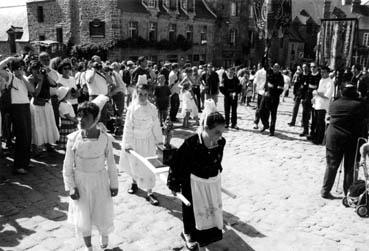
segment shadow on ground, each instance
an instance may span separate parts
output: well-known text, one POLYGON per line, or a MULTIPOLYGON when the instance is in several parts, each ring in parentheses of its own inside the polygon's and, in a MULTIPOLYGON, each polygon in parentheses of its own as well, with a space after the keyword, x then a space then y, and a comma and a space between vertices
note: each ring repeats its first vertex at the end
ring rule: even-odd
MULTIPOLYGON (((242 221, 236 216, 225 211, 223 212, 224 222, 224 231, 223 240, 217 242, 207 246, 205 250, 214 251, 228 250, 239 251, 253 251, 254 249, 249 245, 239 236, 238 232, 253 238, 262 238, 266 236, 250 225, 242 221)), ((182 220, 182 205, 176 198, 156 193, 157 197, 160 202, 160 206, 167 209, 171 215, 182 220)), ((145 196, 144 193, 139 192, 137 196, 145 196)))
POLYGON ((0 247, 15 247, 20 244, 22 239, 35 233, 35 229, 39 223, 45 220, 50 220, 56 222, 65 221, 67 216, 65 212, 68 208, 68 204, 60 201, 60 196, 67 196, 64 188, 60 162, 61 164, 65 155, 56 152, 42 154, 35 159, 31 159, 31 167, 27 175, 12 175, 13 160, 10 156, 0 160, 0 241, 0 247), (34 225, 25 227, 21 222, 28 218, 34 218, 34 225))

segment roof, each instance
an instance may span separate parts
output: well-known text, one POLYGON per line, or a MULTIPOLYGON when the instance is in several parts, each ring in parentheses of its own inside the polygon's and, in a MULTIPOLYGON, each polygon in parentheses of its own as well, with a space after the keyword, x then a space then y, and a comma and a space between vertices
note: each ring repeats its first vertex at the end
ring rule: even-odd
POLYGON ((11 26, 23 28, 23 34, 21 38, 16 41, 29 42, 29 33, 28 26, 27 11, 25 3, 21 1, 13 1, 6 6, 5 4, 0 4, 0 41, 8 41, 8 34, 5 32, 11 28, 11 26))
POLYGON ((141 1, 139 0, 119 0, 117 1, 118 7, 122 12, 139 13, 146 14, 150 14, 150 12, 143 6, 141 1))
POLYGON ((206 19, 216 19, 216 18, 215 14, 212 13, 209 8, 204 2, 203 0, 195 0, 195 18, 206 19))

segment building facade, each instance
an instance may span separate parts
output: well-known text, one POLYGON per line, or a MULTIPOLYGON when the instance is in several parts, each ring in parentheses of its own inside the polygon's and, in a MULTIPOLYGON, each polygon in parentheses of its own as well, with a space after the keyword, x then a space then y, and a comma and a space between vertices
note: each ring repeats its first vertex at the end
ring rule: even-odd
POLYGON ((27 6, 28 21, 31 41, 40 40, 54 40, 61 43, 80 45, 91 43, 110 43, 115 44, 109 51, 109 58, 114 60, 129 59, 135 60, 139 56, 144 55, 156 62, 163 61, 172 61, 198 63, 204 63, 213 61, 215 25, 216 17, 204 0, 45 0, 41 1, 28 1, 27 6))

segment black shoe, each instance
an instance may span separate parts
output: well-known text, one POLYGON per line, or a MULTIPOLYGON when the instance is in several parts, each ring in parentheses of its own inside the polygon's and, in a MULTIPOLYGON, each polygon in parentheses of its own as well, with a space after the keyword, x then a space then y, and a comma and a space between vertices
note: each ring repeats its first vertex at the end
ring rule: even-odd
POLYGON ((181 236, 181 237, 185 242, 186 248, 191 251, 198 250, 198 243, 194 241, 187 235, 186 235, 182 232, 180 236, 181 236))
POLYGON ((290 122, 290 123, 287 124, 292 127, 293 126, 295 126, 295 123, 290 122))
POLYGON ((258 125, 254 124, 256 125, 252 128, 256 130, 259 129, 258 125))
POLYGON ((227 130, 229 127, 229 125, 226 124, 225 127, 227 130))
POLYGON ((304 132, 299 135, 300 137, 304 137, 308 135, 308 134, 304 132))
POLYGON ((239 130, 239 127, 236 125, 233 125, 230 127, 236 130, 239 130))
POLYGON ((127 192, 130 194, 134 194, 138 191, 138 187, 137 184, 132 183, 130 188, 129 188, 127 192))
POLYGON ((260 132, 264 132, 265 130, 269 129, 269 126, 265 127, 265 125, 260 131, 260 132))
POLYGON ((321 197, 325 199, 330 199, 331 200, 336 199, 335 195, 334 197, 330 192, 326 193, 322 193, 321 196, 321 197))
POLYGON ((274 136, 274 132, 270 132, 269 136, 274 136))
POLYGON ((308 135, 307 138, 307 140, 312 141, 314 140, 314 137, 310 135, 308 135))
POLYGON ((155 206, 159 205, 159 202, 153 194, 148 194, 146 198, 146 200, 150 202, 150 204, 154 205, 155 206))

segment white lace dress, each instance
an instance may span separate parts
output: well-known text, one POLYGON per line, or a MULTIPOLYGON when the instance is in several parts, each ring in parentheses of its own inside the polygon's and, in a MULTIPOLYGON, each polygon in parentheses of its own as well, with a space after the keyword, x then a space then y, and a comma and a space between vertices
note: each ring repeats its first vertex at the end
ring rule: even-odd
POLYGON ((126 172, 135 180, 136 180, 139 187, 146 190, 151 189, 155 186, 155 175, 141 163, 128 153, 125 152, 125 149, 131 148, 142 156, 147 157, 156 156, 156 144, 162 142, 162 134, 158 117, 158 113, 156 107, 152 104, 148 102, 146 105, 140 105, 137 100, 134 100, 127 111, 123 134, 121 155, 119 164, 121 170, 126 172))
POLYGON ((66 153, 63 168, 63 176, 66 190, 69 191, 74 188, 78 188, 80 196, 80 200, 74 200, 70 199, 68 214, 68 222, 74 225, 77 231, 85 235, 91 232, 92 226, 95 226, 102 235, 107 235, 113 231, 114 227, 113 220, 114 216, 113 207, 113 202, 109 188, 118 188, 118 172, 114 161, 112 143, 113 137, 104 132, 100 132, 98 139, 90 139, 82 138, 81 131, 77 131, 68 135, 68 140, 66 148, 66 153))

